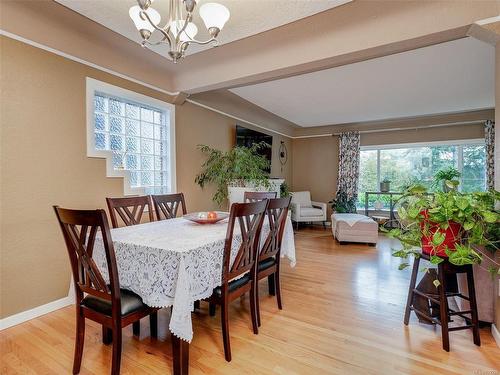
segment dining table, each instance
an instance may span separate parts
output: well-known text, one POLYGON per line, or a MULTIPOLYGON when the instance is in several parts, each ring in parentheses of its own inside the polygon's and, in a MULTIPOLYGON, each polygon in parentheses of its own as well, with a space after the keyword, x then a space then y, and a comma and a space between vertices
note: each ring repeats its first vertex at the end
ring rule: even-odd
MULTIPOLYGON (((169 324, 172 339, 173 371, 175 375, 188 375, 189 361, 189 344, 193 337, 192 314, 194 310, 194 302, 210 297, 214 289, 222 284, 223 253, 228 223, 228 218, 213 224, 199 224, 182 217, 172 219, 150 222, 137 225, 111 229, 111 234, 118 270, 120 287, 132 291, 141 297, 145 304, 152 307, 161 308, 171 307, 171 316, 169 324)), ((287 258, 292 268, 296 265, 293 227, 291 220, 287 217, 282 241, 281 256, 287 258)), ((107 263, 101 236, 97 236, 94 248, 93 259, 107 281, 108 279, 107 263)), ((234 260, 241 241, 241 234, 236 222, 234 233, 230 260, 234 260)), ((266 216, 261 233, 261 244, 269 232, 269 224, 266 216)))

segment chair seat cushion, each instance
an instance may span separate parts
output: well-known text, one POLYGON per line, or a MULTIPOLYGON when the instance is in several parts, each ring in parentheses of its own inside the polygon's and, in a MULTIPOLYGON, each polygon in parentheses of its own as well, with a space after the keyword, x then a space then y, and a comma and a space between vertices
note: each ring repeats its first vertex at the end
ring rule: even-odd
MULTIPOLYGON (((131 291, 124 289, 120 289, 121 299, 121 315, 124 316, 142 309, 146 307, 141 299, 138 295, 131 291)), ((108 316, 112 316, 112 305, 110 301, 107 301, 101 298, 89 295, 82 300, 81 304, 86 307, 100 313, 108 316)))
MULTIPOLYGON (((235 291, 236 290, 244 285, 250 281, 250 274, 248 273, 243 276, 237 279, 233 280, 229 282, 229 292, 235 291)), ((222 295, 221 287, 218 287, 214 289, 214 294, 215 294, 219 297, 223 296, 222 295)))
POLYGON ((271 257, 266 259, 265 259, 258 264, 258 271, 260 272, 265 270, 275 265, 275 258, 271 257))
POLYGON ((300 213, 301 217, 322 217, 323 215, 323 210, 319 208, 311 207, 301 207, 300 213))

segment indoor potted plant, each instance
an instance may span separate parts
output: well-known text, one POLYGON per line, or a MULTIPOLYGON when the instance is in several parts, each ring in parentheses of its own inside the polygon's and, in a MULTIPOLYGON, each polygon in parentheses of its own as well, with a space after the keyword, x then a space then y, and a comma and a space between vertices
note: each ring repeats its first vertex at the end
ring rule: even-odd
POLYGON ((383 192, 389 192, 390 190, 390 185, 391 181, 386 177, 380 183, 380 191, 383 192))
MULTIPOLYGON (((394 252, 393 256, 407 259, 409 255, 420 256, 421 252, 429 254, 431 264, 438 264, 447 258, 450 263, 459 266, 467 264, 480 264, 484 256, 488 256, 480 249, 485 246, 496 249, 499 244, 488 234, 499 225, 500 215, 495 209, 495 204, 500 198, 500 193, 496 191, 477 193, 463 193, 453 190, 428 194, 422 185, 412 187, 398 200, 397 204, 401 227, 388 231, 389 236, 400 240, 402 248, 394 252)), ((489 267, 488 271, 494 275, 499 275, 499 264, 494 261, 494 265, 489 267)), ((407 267, 409 263, 402 263, 398 268, 403 269, 407 267)))
POLYGON ((227 151, 218 150, 206 145, 198 145, 198 147, 203 153, 207 155, 207 159, 202 165, 202 171, 195 177, 195 182, 203 188, 207 184, 211 183, 216 185, 216 190, 212 198, 214 202, 221 206, 227 198, 230 201, 239 201, 234 196, 239 194, 242 195, 248 188, 257 189, 265 189, 269 187, 269 173, 265 171, 268 170, 270 165, 269 161, 263 156, 259 155, 258 151, 263 148, 269 147, 268 143, 262 142, 254 144, 250 147, 241 147, 237 146, 227 151))
POLYGON ((357 213, 356 202, 356 197, 348 198, 346 192, 339 191, 334 199, 328 202, 331 206, 333 212, 340 213, 357 213))
POLYGON ((434 179, 433 188, 440 188, 440 186, 445 193, 451 190, 456 190, 458 187, 461 174, 457 169, 452 167, 448 167, 440 170, 434 175, 434 179))
POLYGON ((285 198, 290 196, 289 186, 288 185, 286 182, 283 182, 280 187, 280 198, 285 198))

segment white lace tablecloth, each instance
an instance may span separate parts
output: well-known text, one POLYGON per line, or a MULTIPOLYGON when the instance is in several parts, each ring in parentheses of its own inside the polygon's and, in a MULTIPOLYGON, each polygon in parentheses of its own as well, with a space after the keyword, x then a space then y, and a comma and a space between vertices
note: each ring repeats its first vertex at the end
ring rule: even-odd
MULTIPOLYGON (((227 227, 227 219, 217 224, 200 225, 182 218, 178 218, 126 227, 111 229, 111 234, 114 246, 119 274, 120 287, 136 292, 146 304, 153 307, 164 307, 173 306, 171 319, 169 327, 172 333, 182 339, 191 342, 193 334, 191 316, 194 302, 210 296, 214 288, 221 285, 221 276, 224 244, 227 227)), ((286 224, 282 243, 281 256, 289 259, 291 266, 295 266, 295 248, 292 223, 289 217, 286 224)), ((101 237, 97 236, 95 245, 93 258, 107 281, 108 279, 107 265, 101 237)), ((232 256, 233 260, 241 239, 239 228, 235 226, 232 256)), ((269 228, 266 217, 263 227, 262 238, 267 235, 269 228)))

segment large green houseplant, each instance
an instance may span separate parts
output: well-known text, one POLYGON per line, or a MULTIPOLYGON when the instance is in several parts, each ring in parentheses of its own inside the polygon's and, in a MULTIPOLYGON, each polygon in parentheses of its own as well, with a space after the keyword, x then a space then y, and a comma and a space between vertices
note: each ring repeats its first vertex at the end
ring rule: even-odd
MULTIPOLYGON (((447 258, 453 265, 480 264, 485 255, 495 264, 488 270, 495 275, 499 274, 499 266, 490 255, 498 249, 500 241, 497 237, 500 215, 495 209, 495 204, 500 198, 500 192, 494 191, 475 193, 462 193, 456 190, 428 194, 425 188, 420 185, 411 187, 397 202, 398 211, 401 227, 388 231, 389 236, 400 240, 402 247, 394 252, 394 256, 406 259, 412 255, 419 257, 422 252, 429 254, 431 264, 438 264, 447 258)), ((400 265, 400 269, 406 268, 409 264, 405 262, 400 265)))
POLYGON ((259 155, 259 150, 270 147, 266 142, 259 142, 250 147, 241 147, 237 146, 227 151, 222 151, 206 145, 198 145, 198 149, 208 157, 202 165, 202 171, 195 177, 195 182, 203 188, 207 184, 214 184, 216 187, 216 191, 213 196, 213 201, 221 206, 228 197, 228 187, 234 186, 239 187, 268 187, 269 183, 269 173, 265 171, 270 167, 269 161, 263 156, 259 155))

